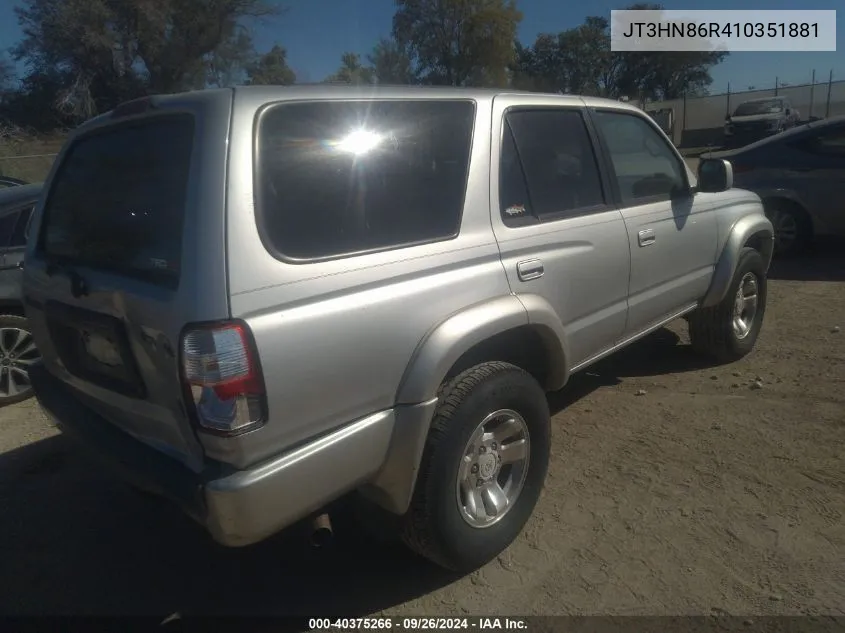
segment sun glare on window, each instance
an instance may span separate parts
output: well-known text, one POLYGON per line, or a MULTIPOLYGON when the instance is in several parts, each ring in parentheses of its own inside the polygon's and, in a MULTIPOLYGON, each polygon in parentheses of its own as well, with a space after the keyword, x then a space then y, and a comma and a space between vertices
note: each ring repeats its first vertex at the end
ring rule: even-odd
POLYGON ((337 147, 342 151, 348 152, 357 155, 361 155, 366 153, 378 146, 382 139, 382 136, 373 132, 365 130, 354 130, 348 136, 338 143, 337 147))

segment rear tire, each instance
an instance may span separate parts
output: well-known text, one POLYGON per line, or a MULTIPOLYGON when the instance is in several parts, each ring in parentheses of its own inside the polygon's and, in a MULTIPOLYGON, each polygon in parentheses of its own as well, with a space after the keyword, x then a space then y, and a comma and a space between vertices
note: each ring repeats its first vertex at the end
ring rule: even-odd
POLYGON ((689 332, 692 345, 696 351, 715 358, 722 362, 732 362, 738 360, 751 352, 761 329, 766 306, 767 288, 766 271, 761 253, 752 248, 747 247, 742 250, 732 282, 723 300, 717 305, 707 308, 700 308, 689 315, 689 332))
POLYGON ((424 451, 419 476, 410 507, 403 520, 402 540, 414 551, 445 568, 461 572, 471 571, 487 563, 508 547, 521 531, 537 503, 547 471, 550 447, 550 415, 544 391, 533 377, 518 367, 504 362, 489 362, 472 367, 441 386, 438 405, 424 451))
POLYGON ((28 321, 24 316, 8 315, 0 315, 0 406, 18 403, 28 399, 34 395, 28 375, 28 367, 40 359, 40 355, 36 349, 28 321))

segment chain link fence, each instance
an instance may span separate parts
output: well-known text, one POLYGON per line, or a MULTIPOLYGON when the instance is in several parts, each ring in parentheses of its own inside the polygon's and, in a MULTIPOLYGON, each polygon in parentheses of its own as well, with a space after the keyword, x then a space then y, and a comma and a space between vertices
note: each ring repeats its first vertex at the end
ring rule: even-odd
POLYGON ((718 147, 724 145, 724 126, 726 116, 734 111, 739 104, 748 100, 773 96, 783 96, 789 99, 793 107, 797 110, 802 121, 807 121, 845 115, 845 81, 832 81, 832 74, 831 79, 823 83, 810 83, 802 85, 787 85, 777 80, 771 88, 747 90, 693 98, 685 98, 667 101, 645 103, 644 107, 663 128, 680 149, 718 147))

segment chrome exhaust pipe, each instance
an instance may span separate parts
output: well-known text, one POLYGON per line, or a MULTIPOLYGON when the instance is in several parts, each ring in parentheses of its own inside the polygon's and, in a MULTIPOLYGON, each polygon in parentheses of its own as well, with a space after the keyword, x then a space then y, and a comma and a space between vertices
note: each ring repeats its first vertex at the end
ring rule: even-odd
POLYGON ((333 539, 333 531, 330 518, 327 513, 323 513, 313 519, 311 525, 311 532, 309 540, 313 548, 320 548, 328 544, 333 539))

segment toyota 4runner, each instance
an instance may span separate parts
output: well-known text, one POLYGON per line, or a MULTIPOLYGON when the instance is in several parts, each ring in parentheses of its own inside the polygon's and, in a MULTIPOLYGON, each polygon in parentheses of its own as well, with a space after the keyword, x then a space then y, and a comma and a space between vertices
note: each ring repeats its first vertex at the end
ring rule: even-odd
POLYGON ((656 123, 634 106, 597 98, 454 89, 301 86, 222 89, 140 99, 89 121, 71 136, 54 165, 34 218, 26 254, 24 302, 43 361, 30 374, 40 404, 59 426, 116 467, 136 487, 172 499, 225 546, 254 544, 353 492, 390 520, 409 547, 445 567, 470 570, 493 558, 519 534, 538 500, 549 461, 551 422, 545 392, 562 389, 572 374, 679 317, 687 317, 693 348, 728 363, 751 352, 763 320, 773 232, 756 194, 733 189, 731 166, 722 160, 702 160, 697 179, 656 123))

